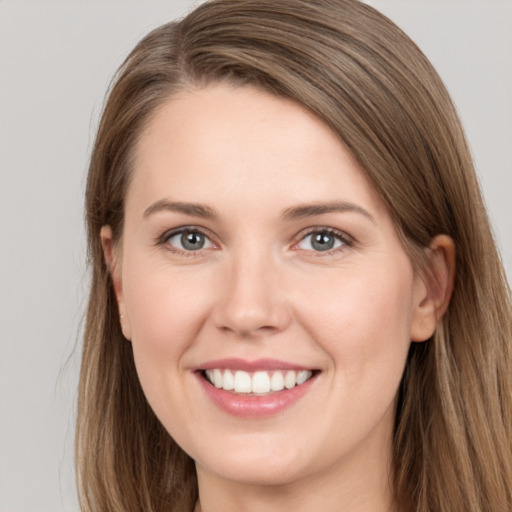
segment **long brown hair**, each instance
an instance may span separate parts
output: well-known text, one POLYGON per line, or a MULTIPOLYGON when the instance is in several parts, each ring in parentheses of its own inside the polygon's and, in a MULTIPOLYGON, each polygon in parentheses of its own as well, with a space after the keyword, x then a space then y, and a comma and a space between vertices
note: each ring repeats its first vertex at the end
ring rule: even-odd
POLYGON ((99 233, 102 225, 110 225, 116 241, 123 233, 124 197, 130 181, 133 155, 139 135, 155 110, 176 91, 222 81, 255 86, 304 105, 327 124, 353 154, 388 207, 413 262, 421 266, 418 255, 437 234, 447 234, 455 240, 457 276, 451 303, 431 340, 421 344, 412 344, 398 399, 393 456, 394 489, 398 510, 410 512, 510 512, 512 508, 512 312, 510 292, 492 235, 461 124, 446 89, 425 56, 401 30, 374 9, 355 0, 215 0, 201 5, 180 22, 167 24, 151 32, 135 48, 118 71, 103 113, 91 158, 86 197, 89 255, 92 272, 80 381, 76 446, 79 494, 83 512, 153 512, 191 511, 198 494, 193 461, 178 447, 153 414, 144 397, 136 373, 130 344, 122 337, 110 275, 103 256, 99 233))

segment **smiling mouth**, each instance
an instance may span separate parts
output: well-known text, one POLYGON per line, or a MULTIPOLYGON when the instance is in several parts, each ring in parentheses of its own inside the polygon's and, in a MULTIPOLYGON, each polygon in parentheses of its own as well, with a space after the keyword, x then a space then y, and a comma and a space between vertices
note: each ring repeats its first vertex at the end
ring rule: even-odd
POLYGON ((309 380, 319 372, 316 370, 282 370, 248 372, 243 370, 237 370, 216 368, 204 370, 200 372, 203 378, 212 385, 219 389, 222 389, 238 395, 253 396, 265 396, 285 390, 289 390, 302 385, 309 380))

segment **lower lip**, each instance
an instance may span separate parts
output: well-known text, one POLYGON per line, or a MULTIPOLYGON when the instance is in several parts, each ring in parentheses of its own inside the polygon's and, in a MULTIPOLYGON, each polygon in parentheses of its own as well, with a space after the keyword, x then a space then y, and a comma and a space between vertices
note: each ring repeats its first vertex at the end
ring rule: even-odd
POLYGON ((262 418, 272 416, 277 414, 291 406, 299 400, 307 393, 316 377, 315 375, 302 384, 290 389, 286 389, 263 396, 239 395, 217 388, 208 382, 200 373, 195 373, 208 397, 219 407, 224 411, 231 415, 246 418, 262 418))

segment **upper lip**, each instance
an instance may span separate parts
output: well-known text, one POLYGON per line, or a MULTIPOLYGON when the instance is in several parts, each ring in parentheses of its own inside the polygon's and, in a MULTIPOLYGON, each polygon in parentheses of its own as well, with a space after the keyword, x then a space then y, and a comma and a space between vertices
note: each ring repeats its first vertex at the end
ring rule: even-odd
POLYGON ((220 369, 242 370, 248 372, 254 372, 260 370, 266 371, 277 370, 313 370, 314 368, 300 364, 283 361, 275 359, 265 358, 250 361, 238 358, 225 358, 206 362, 198 366, 197 370, 220 369))

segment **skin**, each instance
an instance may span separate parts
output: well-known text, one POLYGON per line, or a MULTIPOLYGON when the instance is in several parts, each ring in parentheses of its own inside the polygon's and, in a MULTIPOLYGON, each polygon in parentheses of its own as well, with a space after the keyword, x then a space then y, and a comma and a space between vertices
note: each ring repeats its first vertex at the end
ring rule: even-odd
POLYGON ((396 395, 411 341, 428 340, 447 305, 453 280, 453 245, 449 237, 437 236, 428 252, 431 272, 428 282, 414 271, 387 210, 352 157, 328 127, 297 104, 251 88, 217 85, 176 94, 155 113, 141 137, 136 152, 133 178, 126 197, 125 225, 121 243, 114 247, 109 226, 102 228, 103 247, 112 272, 125 337, 132 342, 137 371, 148 401, 167 430, 196 463, 203 512, 230 511, 330 511, 373 512, 394 510, 389 482, 393 425, 396 395), (219 409, 205 394, 193 370, 206 361, 230 357, 252 360, 269 357, 320 370, 315 382, 299 401, 277 415, 258 419, 236 418, 219 409), (169 231, 189 226, 202 230, 209 237, 203 249, 186 252, 180 245, 180 236, 169 236, 169 231), (283 213, 300 205, 350 203, 350 209, 291 217, 283 213), (196 203, 215 211, 213 218, 153 206, 162 201, 196 203), (310 231, 337 230, 335 248, 322 252, 312 247, 310 231))

